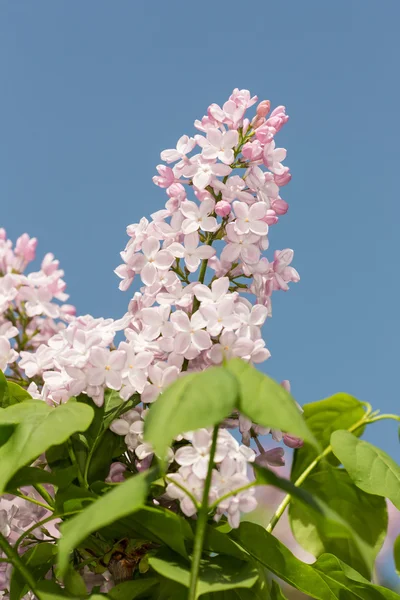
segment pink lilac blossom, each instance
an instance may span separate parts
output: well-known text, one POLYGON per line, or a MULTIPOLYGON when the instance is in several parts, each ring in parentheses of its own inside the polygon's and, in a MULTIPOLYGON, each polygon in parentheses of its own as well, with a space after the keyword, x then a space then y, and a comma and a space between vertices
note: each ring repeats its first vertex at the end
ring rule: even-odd
MULTIPOLYGON (((271 232, 289 207, 281 195, 281 188, 290 181, 290 170, 282 164, 287 151, 275 146, 275 136, 288 119, 284 107, 279 107, 268 117, 270 101, 263 101, 256 107, 256 116, 252 119, 245 114, 258 100, 246 90, 235 89, 222 107, 212 103, 203 118, 194 122, 198 133, 192 137, 182 135, 174 149, 163 150, 161 157, 168 165, 158 165, 154 183, 167 192, 165 208, 127 227, 128 243, 121 253, 122 263, 115 271, 121 280, 120 288, 125 291, 136 281, 139 285, 123 318, 118 321, 85 317, 72 318, 70 309, 54 304, 54 298, 62 302, 66 300, 58 264, 49 256, 43 261, 41 271, 31 276, 14 275, 14 264, 24 265, 33 255, 35 244, 25 237, 14 252, 4 234, 0 235, 0 316, 12 304, 23 308, 38 329, 38 319, 53 324, 55 318, 63 319, 67 326, 46 326, 46 338, 31 349, 22 349, 19 367, 30 377, 36 378, 29 388, 32 394, 51 404, 65 402, 72 396, 84 393, 100 407, 108 390, 116 390, 124 401, 137 397, 140 405, 124 414, 111 424, 111 430, 124 438, 127 450, 133 456, 138 471, 150 465, 153 455, 151 447, 143 441, 143 423, 146 413, 171 382, 191 371, 200 371, 235 355, 255 365, 271 357, 262 336, 262 328, 272 313, 271 296, 276 290, 287 291, 290 283, 300 279, 292 265, 293 250, 277 250, 270 261, 266 256, 271 232), (115 335, 122 330, 126 339, 116 344, 115 335)), ((262 428, 239 415, 233 415, 231 421, 243 437, 241 446, 225 428, 220 429, 210 500, 214 501, 250 482, 246 467, 256 459, 256 453, 249 447, 254 436, 271 434, 273 439, 294 447, 301 442, 292 436, 262 428)), ((176 472, 170 474, 167 495, 178 502, 184 515, 191 516, 197 511, 193 503, 173 481, 187 487, 195 498, 200 499, 209 458, 210 430, 183 434, 179 449, 171 448, 169 458, 176 472)), ((252 488, 224 499, 215 513, 217 520, 224 512, 233 528, 238 526, 241 512, 252 511, 257 502, 252 488)), ((262 454, 260 460, 272 465, 283 464, 283 449, 278 447, 262 454)), ((0 344, 0 362, 14 365, 15 358, 4 339, 0 344)), ((119 470, 110 474, 110 478, 123 476, 119 470)), ((11 337, 0 329, 0 340, 11 337)))

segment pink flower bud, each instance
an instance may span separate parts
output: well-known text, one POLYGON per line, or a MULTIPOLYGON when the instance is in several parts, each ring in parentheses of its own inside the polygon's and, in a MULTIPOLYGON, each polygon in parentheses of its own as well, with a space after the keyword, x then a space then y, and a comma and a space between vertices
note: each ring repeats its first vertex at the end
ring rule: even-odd
POLYGON ((267 212, 266 216, 261 220, 265 221, 268 225, 273 225, 277 223, 278 222, 278 218, 276 214, 275 210, 268 209, 267 212))
POLYGON ((288 207, 289 207, 288 203, 281 198, 276 198, 271 201, 271 206, 274 212, 278 215, 284 215, 288 211, 288 207))
POLYGON ((225 217, 229 215, 231 211, 231 205, 227 202, 222 200, 217 203, 215 207, 215 212, 218 216, 223 217, 225 217))
POLYGON ((259 117, 264 117, 268 114, 270 110, 271 104, 269 100, 262 100, 257 107, 256 112, 259 117))
POLYGON ((291 179, 291 175, 288 167, 284 167, 285 171, 285 172, 279 175, 274 174, 274 180, 277 185, 281 187, 289 183, 291 179))
POLYGON ((299 448, 303 446, 304 442, 299 438, 288 434, 284 434, 283 439, 284 444, 289 447, 292 448, 299 448))
POLYGON ((286 391, 290 393, 291 391, 291 385, 289 380, 283 380, 281 383, 281 385, 286 391))
POLYGON ((72 305, 68 304, 63 304, 60 308, 61 311, 63 315, 75 316, 76 314, 76 307, 72 305))
POLYGON ((248 129, 250 124, 250 120, 247 118, 246 117, 243 121, 242 131, 243 135, 245 135, 248 129))
POLYGON ((115 462, 111 464, 109 474, 107 478, 106 477, 106 482, 113 483, 117 483, 125 481, 124 472, 126 471, 126 467, 127 466, 122 463, 118 462, 115 462))
POLYGON ((0 228, 0 240, 6 240, 7 238, 6 230, 4 228, 0 228))
POLYGON ((253 129, 257 129, 261 127, 265 122, 265 121, 264 117, 262 117, 256 116, 252 121, 252 125, 253 129))

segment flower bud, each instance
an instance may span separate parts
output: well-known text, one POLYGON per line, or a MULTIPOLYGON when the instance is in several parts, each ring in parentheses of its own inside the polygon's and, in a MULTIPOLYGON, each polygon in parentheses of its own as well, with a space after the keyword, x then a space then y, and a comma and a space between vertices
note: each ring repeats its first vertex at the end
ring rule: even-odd
POLYGON ((284 444, 289 447, 294 449, 302 447, 304 443, 301 439, 295 436, 292 436, 288 434, 284 434, 283 439, 284 444))
POLYGON ((262 100, 257 107, 256 112, 258 117, 264 117, 268 114, 270 110, 271 104, 269 100, 262 100))
POLYGON ((215 207, 215 212, 218 216, 223 217, 225 217, 229 215, 231 211, 231 205, 227 202, 222 200, 217 203, 215 207))
POLYGON ((284 215, 288 211, 288 207, 289 207, 288 203, 281 198, 277 198, 272 200, 271 201, 271 207, 276 214, 279 215, 284 215))
POLYGON ((106 479, 106 482, 113 483, 117 483, 125 481, 124 473, 126 470, 126 465, 120 462, 115 462, 110 465, 110 468, 109 473, 106 479))
POLYGON ((289 183, 291 179, 291 175, 288 167, 284 167, 285 172, 279 175, 274 174, 274 180, 277 185, 281 187, 289 183))

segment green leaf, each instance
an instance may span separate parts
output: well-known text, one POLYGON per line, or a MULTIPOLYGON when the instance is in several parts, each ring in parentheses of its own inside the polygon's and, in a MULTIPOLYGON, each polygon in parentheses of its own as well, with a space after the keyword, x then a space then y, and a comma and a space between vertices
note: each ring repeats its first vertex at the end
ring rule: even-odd
MULTIPOLYGON (((303 416, 309 428, 319 443, 322 448, 326 448, 330 443, 330 437, 333 432, 339 429, 347 429, 359 421, 365 414, 364 406, 360 401, 346 393, 338 393, 326 399, 304 405, 303 408, 304 411, 303 416)), ((295 451, 291 474, 291 480, 295 481, 298 477, 309 465, 317 455, 316 449, 306 442, 303 447, 295 451)), ((331 454, 324 459, 337 467, 338 463, 335 456, 331 454)), ((357 431, 361 434, 362 428, 357 431)))
POLYGON ((3 493, 9 480, 22 467, 30 463, 52 445, 63 443, 76 431, 84 431, 89 425, 93 417, 93 411, 90 407, 73 402, 68 402, 55 408, 50 407, 44 401, 30 400, 20 404, 16 404, 5 409, 0 409, 0 424, 16 424, 15 430, 4 445, 0 447, 0 493, 3 493))
MULTIPOLYGON (((39 583, 36 588, 40 600, 64 600, 67 598, 71 599, 71 595, 63 589, 53 580, 48 581, 44 580, 39 583)), ((97 596, 98 600, 104 600, 104 596, 97 596)), ((94 600, 96 596, 89 597, 94 600)))
POLYGON ((91 460, 88 472, 88 482, 90 484, 96 481, 104 481, 108 475, 115 451, 119 448, 121 450, 117 453, 119 457, 127 449, 123 437, 117 435, 110 430, 105 431, 100 440, 97 444, 91 460))
POLYGON ((315 562, 313 566, 315 570, 331 580, 351 590, 354 596, 343 595, 339 598, 350 598, 355 597, 364 600, 399 600, 400 596, 396 593, 385 587, 377 585, 371 585, 369 581, 352 568, 331 554, 324 554, 315 562))
POLYGON ((76 571, 72 565, 70 565, 65 575, 64 579, 64 583, 66 591, 73 595, 78 597, 83 598, 87 597, 87 591, 85 583, 81 575, 76 571))
POLYGON ((271 600, 287 600, 286 596, 283 593, 278 583, 274 580, 272 580, 271 585, 271 590, 270 592, 271 596, 271 600))
POLYGON ((59 488, 64 488, 71 484, 73 480, 77 478, 77 470, 76 466, 72 466, 55 472, 50 472, 38 467, 22 467, 10 480, 7 486, 7 491, 14 490, 21 487, 43 483, 51 484, 59 488))
POLYGON ((158 585, 159 581, 155 578, 143 578, 138 580, 128 581, 119 584, 114 587, 108 592, 108 596, 113 600, 133 600, 142 596, 148 592, 149 590, 158 585))
MULTIPOLYGON (((228 556, 232 556, 240 560, 245 561, 249 558, 247 554, 243 549, 227 535, 221 532, 214 526, 208 525, 206 529, 205 538, 203 547, 205 551, 221 554, 228 556)), ((195 522, 192 526, 195 527, 195 522)))
POLYGON ((360 598, 364 600, 399 600, 399 596, 393 592, 379 586, 370 585, 361 575, 331 555, 323 555, 312 565, 304 563, 295 557, 286 546, 260 526, 253 523, 243 522, 237 530, 233 530, 230 535, 236 541, 255 559, 267 569, 290 585, 317 600, 352 600, 360 598))
POLYGON ((104 412, 107 413, 114 410, 125 402, 120 396, 119 392, 114 390, 106 390, 104 394, 104 412))
POLYGON ((3 405, 3 401, 4 395, 6 391, 7 387, 7 381, 5 377, 3 372, 0 369, 0 407, 4 406, 3 405))
POLYGON ((146 418, 144 428, 145 440, 152 444, 157 455, 164 459, 167 449, 174 438, 180 433, 218 424, 232 412, 235 406, 237 393, 237 382, 231 373, 223 367, 212 367, 203 371, 185 375, 174 382, 158 397, 157 402, 153 403, 146 418))
MULTIPOLYGON (((212 558, 202 560, 198 580, 198 596, 208 593, 222 591, 241 587, 250 588, 254 585, 258 578, 258 571, 253 563, 240 561, 232 557, 221 556, 217 556, 212 558)), ((189 588, 190 574, 190 565, 178 555, 169 551, 162 550, 157 555, 149 557, 149 563, 152 568, 161 575, 185 586, 189 588)))
POLYGON ((187 553, 185 545, 186 541, 191 542, 193 539, 193 533, 188 521, 184 518, 162 507, 151 507, 147 506, 142 508, 128 518, 119 520, 101 530, 101 534, 108 539, 127 536, 138 539, 145 539, 158 544, 164 544, 182 556, 187 558, 187 553))
POLYGON ((302 486, 307 492, 321 499, 327 506, 338 514, 348 524, 348 528, 344 527, 328 527, 326 522, 321 520, 304 505, 292 500, 289 511, 292 530, 297 541, 309 552, 317 557, 326 552, 333 554, 368 577, 371 575, 375 560, 385 538, 388 521, 386 503, 382 498, 368 494, 358 489, 344 470, 326 465, 310 474, 302 486), (360 552, 360 539, 366 544, 361 544, 360 552))
POLYGON ((396 540, 394 544, 394 558, 396 571, 400 578, 400 535, 399 535, 396 540))
MULTIPOLYGON (((21 558, 32 574, 37 582, 44 577, 55 563, 57 550, 55 545, 50 543, 40 543, 29 549, 21 558)), ((10 600, 19 600, 29 591, 25 580, 17 569, 15 567, 11 575, 10 588, 10 600)))
POLYGON ((67 487, 59 490, 55 496, 55 509, 54 516, 62 515, 82 511, 88 506, 94 503, 97 499, 96 494, 89 490, 72 484, 67 487))
POLYGON ((354 435, 345 431, 337 431, 332 434, 331 441, 333 452, 343 465, 347 471, 357 487, 368 493, 378 495, 387 498, 400 510, 400 468, 391 457, 382 450, 365 441, 357 439, 354 435))
POLYGON ((311 493, 305 490, 303 486, 302 488, 293 485, 293 483, 287 479, 279 477, 273 471, 256 464, 252 464, 256 478, 256 483, 259 485, 270 485, 282 490, 288 494, 313 508, 317 512, 322 514, 322 510, 318 503, 314 499, 311 493))
POLYGON ((4 391, 2 398, 0 401, 0 407, 4 408, 32 399, 30 395, 26 390, 26 389, 13 382, 7 381, 7 386, 4 391))
POLYGON ((305 422, 300 411, 291 395, 279 384, 247 363, 235 357, 227 363, 227 368, 238 379, 240 392, 237 405, 238 410, 260 426, 277 428, 298 436, 302 439, 307 440, 312 444, 316 444, 314 437, 305 422))
POLYGON ((87 507, 81 513, 62 524, 61 529, 62 535, 58 544, 59 551, 58 562, 59 573, 61 577, 66 573, 70 552, 90 534, 138 510, 145 504, 150 483, 156 478, 157 474, 156 470, 151 470, 134 476, 128 479, 87 507))

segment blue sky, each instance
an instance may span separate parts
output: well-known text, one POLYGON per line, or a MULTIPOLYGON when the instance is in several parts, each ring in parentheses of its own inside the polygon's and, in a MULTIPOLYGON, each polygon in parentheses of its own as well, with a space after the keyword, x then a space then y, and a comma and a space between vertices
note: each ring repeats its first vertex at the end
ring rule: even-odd
MULTIPOLYGON (((283 195, 290 202, 290 212, 271 233, 271 248, 292 247, 295 251, 295 265, 303 279, 287 293, 276 294, 273 319, 266 326, 266 339, 273 356, 265 368, 277 379, 290 378, 296 398, 303 404, 345 390, 385 411, 399 412, 399 294, 397 229, 399 224, 398 175, 399 96, 398 69, 400 4, 394 0, 378 4, 372 1, 287 0, 283 3, 254 0, 247 6, 238 0, 149 2, 90 0, 84 2, 5 0, 0 4, 1 134, 0 222, 13 238, 25 231, 39 238, 39 254, 54 251, 65 270, 71 299, 81 313, 118 317, 123 314, 131 295, 118 291, 118 281, 113 272, 126 241, 125 226, 162 207, 165 194, 151 183, 161 149, 172 147, 182 133, 193 133, 192 122, 203 115, 210 102, 223 103, 234 87, 247 88, 260 97, 286 105, 291 118, 278 142, 287 148, 293 179, 283 195)), ((368 433, 368 438, 398 457, 397 429, 394 423, 381 423, 368 433)))

